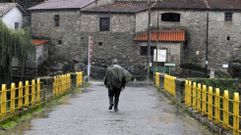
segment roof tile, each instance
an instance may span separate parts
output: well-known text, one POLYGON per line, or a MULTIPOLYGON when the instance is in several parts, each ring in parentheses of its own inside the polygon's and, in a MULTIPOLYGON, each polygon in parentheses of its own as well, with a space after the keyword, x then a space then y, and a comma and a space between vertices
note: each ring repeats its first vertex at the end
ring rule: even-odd
POLYGON ((2 17, 4 15, 13 8, 17 6, 19 4, 15 3, 0 3, 0 17, 2 17))
POLYGON ((50 0, 46 1, 35 6, 28 9, 29 10, 42 10, 47 9, 45 10, 54 9, 79 9, 84 7, 91 3, 95 2, 97 0, 50 0))
MULTIPOLYGON (((185 40, 185 32, 182 30, 162 30, 160 31, 153 31, 151 34, 151 41, 162 42, 184 42, 185 40)), ((143 42, 148 40, 148 35, 145 31, 145 33, 142 33, 136 36, 134 40, 137 41, 141 41, 143 42)))

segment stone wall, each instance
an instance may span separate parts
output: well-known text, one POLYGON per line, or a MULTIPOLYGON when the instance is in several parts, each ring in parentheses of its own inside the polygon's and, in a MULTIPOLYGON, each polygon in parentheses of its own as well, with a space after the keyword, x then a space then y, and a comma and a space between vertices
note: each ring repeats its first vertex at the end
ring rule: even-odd
MULTIPOLYGON (((186 34, 186 42, 183 48, 184 54, 181 63, 191 63, 199 65, 203 67, 205 66, 206 50, 206 36, 207 30, 206 32, 207 20, 207 12, 203 11, 188 11, 165 10, 161 11, 153 11, 151 15, 151 25, 153 29, 157 29, 158 24, 157 17, 159 20, 159 29, 181 29, 185 30, 186 34), (161 14, 169 12, 174 13, 179 13, 181 16, 180 22, 165 22, 161 21, 161 14)), ((222 69, 222 65, 226 64, 234 59, 241 59, 241 53, 237 53, 241 51, 240 32, 237 30, 241 28, 240 19, 241 21, 241 13, 237 12, 233 12, 233 21, 230 22, 224 21, 224 12, 217 12, 211 11, 213 12, 209 12, 209 28, 208 33, 209 31, 208 44, 209 42, 208 51, 209 51, 208 58, 209 63, 208 68, 222 69), (230 40, 227 40, 229 35, 230 40)), ((147 12, 141 12, 137 14, 136 21, 136 32, 142 32, 147 30, 147 25, 142 25, 145 21, 147 24, 147 12)))
MULTIPOLYGON (((145 76, 145 57, 140 56, 140 47, 136 45, 133 40, 135 31, 135 15, 115 14, 110 15, 108 14, 86 14, 82 13, 81 16, 81 34, 85 40, 82 44, 84 45, 87 44, 88 34, 94 37, 93 57, 92 60, 92 75, 96 78, 103 78, 106 68, 111 62, 112 58, 117 58, 122 66, 128 69, 131 73, 140 78, 145 76), (111 26, 110 31, 104 32, 99 31, 99 17, 110 17, 111 21, 111 26)), ((85 57, 87 56, 82 56, 85 57)))
POLYGON ((119 59, 121 65, 125 67, 132 73, 139 76, 144 76, 145 68, 145 57, 140 56, 140 50, 139 46, 135 45, 133 40, 133 36, 135 32, 135 15, 115 14, 111 15, 107 14, 91 14, 81 13, 78 11, 39 11, 37 12, 32 12, 32 32, 33 36, 40 37, 46 37, 50 39, 51 43, 50 48, 50 53, 53 55, 50 55, 53 65, 60 65, 57 63, 63 63, 61 64, 68 62, 70 65, 73 61, 77 63, 76 69, 86 70, 87 60, 88 36, 91 35, 94 37, 94 42, 92 64, 92 75, 96 78, 103 78, 106 68, 110 63, 113 58, 119 59), (109 16, 111 19, 111 26, 110 31, 106 32, 99 32, 99 18, 104 16, 109 16), (60 27, 55 27, 54 22, 54 15, 58 14, 60 17, 60 27), (62 43, 59 44, 60 39, 62 43))
POLYGON ((209 26, 209 49, 208 47, 209 53, 209 67, 212 68, 222 68, 222 64, 227 64, 234 59, 241 59, 241 38, 240 34, 241 24, 240 22, 241 18, 241 13, 239 12, 234 12, 233 15, 233 20, 231 21, 224 21, 224 12, 210 12, 209 15, 209 21, 210 19, 209 26), (228 35, 230 39, 229 41, 228 39, 228 35))
MULTIPOLYGON (((181 63, 195 63, 200 65, 203 66, 205 65, 205 43, 206 25, 205 21, 206 17, 206 13, 197 11, 196 12, 188 11, 177 11, 171 10, 169 11, 153 11, 151 15, 151 25, 153 29, 157 29, 158 27, 157 23, 159 22, 159 29, 168 29, 181 29, 185 30, 186 38, 187 42, 184 44, 183 48, 184 54, 181 60, 181 63), (169 13, 167 12, 175 13, 179 13, 181 16, 180 22, 165 22, 161 21, 161 14, 164 13, 169 13), (199 51, 199 55, 196 55, 196 51, 199 51)), ((136 30, 137 32, 141 32, 147 30, 147 25, 143 25, 144 21, 146 23, 148 22, 142 19, 147 17, 147 12, 140 12, 142 13, 138 13, 136 19, 137 17, 136 24, 137 28, 136 30)))

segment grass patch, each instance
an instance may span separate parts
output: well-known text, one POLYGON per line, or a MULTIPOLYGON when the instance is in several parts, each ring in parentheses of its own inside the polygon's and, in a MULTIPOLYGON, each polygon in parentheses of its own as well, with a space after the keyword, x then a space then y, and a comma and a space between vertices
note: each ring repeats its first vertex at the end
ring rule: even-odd
POLYGON ((17 125, 17 122, 13 121, 8 121, 10 122, 3 123, 1 126, 1 128, 5 130, 13 128, 17 125))

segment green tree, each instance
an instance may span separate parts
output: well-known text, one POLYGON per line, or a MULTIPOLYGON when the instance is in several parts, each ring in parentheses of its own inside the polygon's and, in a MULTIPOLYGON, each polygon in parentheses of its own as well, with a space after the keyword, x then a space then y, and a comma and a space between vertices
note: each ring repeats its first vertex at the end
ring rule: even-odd
POLYGON ((29 31, 28 33, 27 31, 22 29, 20 30, 12 30, 8 29, 4 23, 0 20, 0 70, 2 81, 5 81, 3 82, 8 83, 10 80, 11 82, 12 74, 12 61, 13 57, 16 57, 19 61, 19 66, 23 68, 27 59, 29 55, 29 53, 33 52, 33 47, 31 43, 29 31))

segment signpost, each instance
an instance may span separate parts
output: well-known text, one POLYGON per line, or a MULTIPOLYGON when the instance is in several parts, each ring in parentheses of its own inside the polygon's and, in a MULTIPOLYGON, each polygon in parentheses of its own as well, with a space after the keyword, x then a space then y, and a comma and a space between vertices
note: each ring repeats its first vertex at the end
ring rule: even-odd
POLYGON ((92 55, 93 51, 93 36, 89 36, 88 43, 88 57, 87 55, 88 59, 87 72, 88 77, 88 81, 90 81, 90 77, 91 67, 91 60, 93 53, 92 55))

